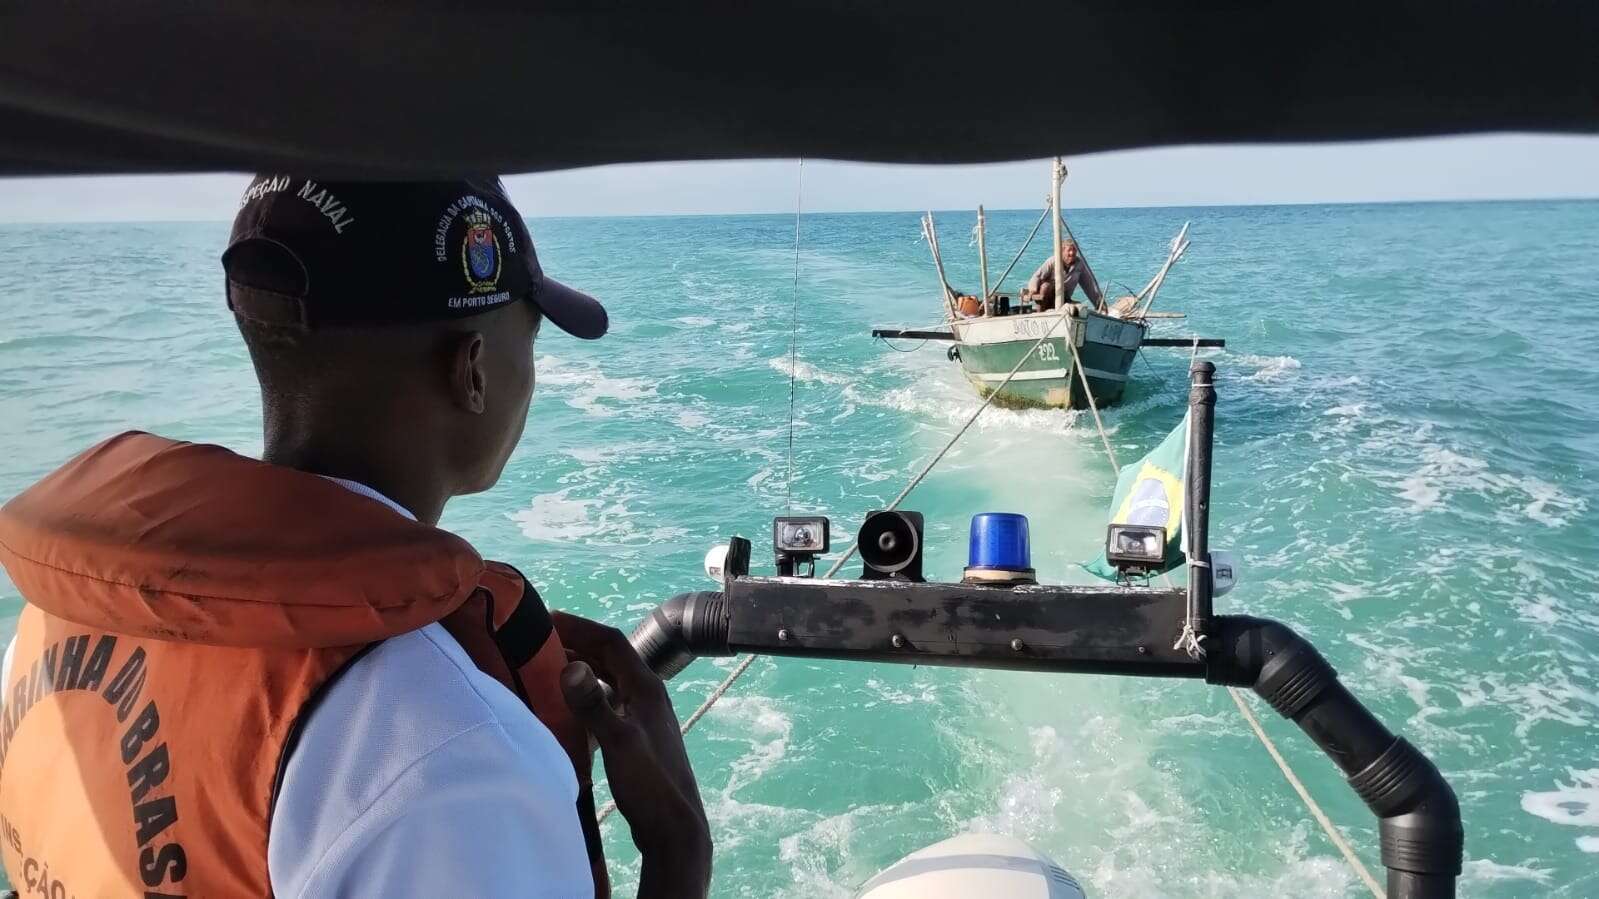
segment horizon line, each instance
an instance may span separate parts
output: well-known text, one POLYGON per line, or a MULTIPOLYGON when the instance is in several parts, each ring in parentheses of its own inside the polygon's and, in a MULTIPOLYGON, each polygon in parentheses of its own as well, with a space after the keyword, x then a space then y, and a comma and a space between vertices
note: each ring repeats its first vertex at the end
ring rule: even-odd
MULTIPOLYGON (((1332 206, 1359 206, 1452 204, 1599 202, 1599 195, 1579 196, 1524 196, 1469 198, 1431 198, 1319 201, 1193 203, 1187 204, 1141 204, 1082 206, 1066 206, 1067 211, 1150 210, 1173 209, 1221 209, 1332 206)), ((627 213, 522 215, 525 220, 668 218, 718 218, 788 216, 795 214, 788 210, 753 212, 643 212, 627 213)), ((27 225, 164 224, 205 224, 230 222, 228 218, 168 219, 126 219, 0 220, 0 227, 27 225)), ((977 209, 904 209, 852 210, 805 210, 801 215, 883 215, 892 214, 973 212, 977 209)), ((1037 212, 1034 207, 1010 207, 989 209, 985 207, 986 213, 1037 212)))

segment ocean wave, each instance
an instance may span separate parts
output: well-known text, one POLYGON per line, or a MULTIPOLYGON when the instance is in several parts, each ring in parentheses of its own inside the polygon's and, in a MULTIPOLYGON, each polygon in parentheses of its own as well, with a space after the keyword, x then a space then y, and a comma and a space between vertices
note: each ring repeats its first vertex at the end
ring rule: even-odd
POLYGON ((1398 495, 1412 512, 1427 512, 1444 506, 1452 494, 1473 494, 1487 498, 1508 500, 1509 504, 1500 508, 1501 519, 1512 521, 1524 518, 1555 528, 1562 527, 1587 508, 1586 500, 1565 493, 1555 486, 1535 477, 1512 475, 1494 471, 1487 461, 1461 453, 1435 442, 1427 442, 1431 429, 1423 427, 1411 439, 1423 441, 1419 448, 1419 467, 1399 481, 1398 495))
POLYGON ((574 447, 564 450, 565 454, 586 466, 597 467, 609 466, 637 451, 635 446, 627 445, 595 445, 574 447))
MULTIPOLYGON (((984 675, 974 680, 972 704, 988 713, 977 721, 950 725, 972 771, 999 771, 986 810, 964 821, 961 829, 1012 835, 1049 854, 1099 896, 1194 896, 1287 895, 1329 898, 1345 896, 1355 879, 1338 857, 1311 851, 1312 829, 1298 819, 1273 832, 1275 822, 1248 817, 1215 822, 1213 809, 1194 805, 1195 787, 1182 771, 1176 758, 1218 751, 1211 742, 1221 738, 1229 756, 1249 737, 1219 705, 1214 713, 1170 715, 1151 728, 1140 719, 1163 688, 1145 684, 1072 678, 1064 689, 1036 683, 1026 689, 1011 675, 984 675), (1251 844, 1270 831, 1269 850, 1219 864, 1204 844, 1219 837, 1241 848, 1251 844), (1062 714, 1063 696, 1070 696, 1070 715, 1062 714), (1191 746, 1197 738, 1209 749, 1191 746)), ((1212 802, 1254 802, 1242 792, 1226 789, 1220 798, 1213 783, 1204 790, 1212 802)))
POLYGON ((747 741, 748 749, 727 767, 728 779, 719 792, 724 799, 731 799, 739 789, 761 778, 783 760, 787 753, 794 725, 792 719, 777 700, 761 695, 725 696, 717 703, 719 725, 722 729, 736 731, 741 739, 747 741))
POLYGON ((608 417, 638 410, 639 401, 657 396, 656 383, 641 377, 609 377, 594 363, 569 361, 545 355, 537 360, 538 383, 558 395, 569 406, 594 417, 608 417))
POLYGON ((1310 435, 1316 443, 1317 457, 1302 469, 1288 486, 1294 490, 1347 490, 1346 484, 1356 479, 1384 485, 1398 502, 1391 510, 1405 515, 1442 514, 1480 515, 1483 508, 1498 522, 1515 526, 1530 521, 1555 529, 1567 527, 1588 510, 1588 500, 1538 476, 1508 471, 1464 445, 1451 433, 1432 421, 1410 419, 1389 414, 1377 402, 1365 400, 1328 409, 1312 424, 1310 435))
POLYGON ((528 539, 555 542, 564 542, 588 538, 604 534, 611 536, 631 530, 625 509, 603 507, 598 499, 572 499, 567 490, 556 494, 547 494, 533 497, 528 508, 509 515, 528 539))
POLYGON ((837 386, 851 384, 851 379, 844 376, 822 370, 812 363, 803 359, 791 360, 789 356, 785 355, 769 359, 768 363, 771 368, 786 377, 793 376, 796 380, 806 383, 819 383, 837 386))
POLYGON ((1301 362, 1294 357, 1286 355, 1272 356, 1262 356, 1246 354, 1241 354, 1235 357, 1240 364, 1256 368, 1253 372, 1244 376, 1245 380, 1261 382, 1275 382, 1284 380, 1295 375, 1302 367, 1301 362))
POLYGON ((709 413, 693 408, 681 407, 674 410, 672 414, 672 419, 677 426, 690 431, 696 431, 713 421, 709 413))
POLYGON ((1568 770, 1570 782, 1557 784, 1557 789, 1546 791, 1530 791, 1521 796, 1521 808, 1527 813, 1559 825, 1583 827, 1599 827, 1599 768, 1583 770, 1568 770))
POLYGON ((916 811, 906 806, 879 804, 865 804, 842 813, 818 818, 799 831, 784 836, 777 841, 778 859, 789 866, 793 882, 792 889, 785 890, 779 895, 798 899, 848 899, 855 894, 854 886, 874 873, 865 869, 856 858, 862 854, 863 824, 916 811))
MULTIPOLYGON (((921 384, 875 392, 853 391, 848 393, 856 403, 899 411, 952 426, 964 425, 981 404, 968 389, 964 396, 949 396, 927 391, 921 384)), ((1067 434, 1072 432, 1082 412, 1078 410, 1014 410, 989 405, 973 425, 978 431, 1027 432, 1050 434, 1067 434)))
POLYGON ((627 506, 627 498, 613 489, 587 498, 573 498, 572 493, 583 488, 574 486, 552 493, 533 496, 527 508, 506 515, 528 540, 565 544, 581 542, 591 546, 622 546, 666 543, 687 536, 687 531, 678 527, 642 527, 638 521, 639 515, 627 506))
POLYGON ((877 698, 861 704, 863 708, 869 708, 882 703, 897 705, 928 704, 936 702, 938 698, 938 693, 931 683, 896 685, 887 684, 876 678, 868 678, 862 686, 877 698))
POLYGON ((1463 863, 1460 880, 1464 884, 1512 881, 1528 881, 1540 884, 1549 884, 1552 878, 1548 870, 1525 865, 1510 865, 1500 864, 1488 859, 1472 859, 1463 863))

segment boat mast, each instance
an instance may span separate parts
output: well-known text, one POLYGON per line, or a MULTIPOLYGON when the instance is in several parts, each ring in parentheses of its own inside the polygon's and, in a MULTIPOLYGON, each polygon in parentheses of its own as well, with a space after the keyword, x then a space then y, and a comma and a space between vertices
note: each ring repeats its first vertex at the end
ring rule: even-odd
MULTIPOLYGON (((1063 219, 1060 209, 1060 190, 1065 171, 1061 157, 1055 156, 1052 168, 1050 206, 1053 231, 1053 281, 1056 306, 1065 326, 1063 336, 1067 346, 1073 350, 1072 359, 1076 360, 1075 345, 1075 336, 1072 332, 1072 323, 1068 321, 1069 309, 1063 293, 1064 274, 1060 260, 1062 247, 1062 225, 1063 219)), ((1073 362, 1066 362, 1067 405, 1070 406, 1071 379, 1073 362)))
POLYGON ((986 251, 986 232, 984 208, 980 205, 977 211, 977 241, 979 254, 980 268, 981 295, 983 299, 984 314, 989 314, 990 295, 986 251))
POLYGON ((1062 247, 1062 235, 1060 205, 1060 188, 1063 177, 1063 160, 1058 156, 1054 158, 1052 169, 1050 207, 1052 212, 1053 242, 1053 276, 1056 306, 1064 315, 1066 304, 1062 295, 1063 285, 1063 273, 1060 263, 1060 258, 1062 247))
MULTIPOLYGON (((1064 274, 1060 260, 1062 248, 1062 224, 1063 220, 1060 208, 1060 188, 1065 176, 1065 169, 1061 157, 1057 156, 1053 160, 1051 183, 1051 205, 1053 233, 1053 272, 1054 292, 1056 307, 1063 318, 1068 316, 1068 306, 1063 295, 1064 274)), ((1065 339, 1072 340, 1069 322, 1065 331, 1065 339)))

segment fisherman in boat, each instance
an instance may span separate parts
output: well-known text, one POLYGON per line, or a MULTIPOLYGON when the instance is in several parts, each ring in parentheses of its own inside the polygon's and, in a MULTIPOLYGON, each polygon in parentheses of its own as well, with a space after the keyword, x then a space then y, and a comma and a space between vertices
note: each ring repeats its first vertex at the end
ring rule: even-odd
POLYGON ((601 337, 608 315, 596 300, 544 276, 523 220, 497 181, 325 184, 294 176, 262 176, 251 182, 223 257, 228 297, 261 385, 265 434, 263 460, 132 431, 95 446, 0 509, 0 559, 26 601, 5 659, 0 813, 6 822, 5 861, 13 884, 44 882, 68 895, 585 897, 610 894, 589 782, 591 736, 603 753, 610 790, 641 854, 640 897, 704 897, 708 891, 712 842, 668 693, 618 630, 548 609, 514 567, 484 560, 466 541, 435 526, 450 498, 492 488, 522 435, 534 385, 532 344, 544 320, 581 339, 601 337))
MULTIPOLYGON (((1059 255, 1062 274, 1061 282, 1062 290, 1068 302, 1076 302, 1072 297, 1078 286, 1097 309, 1102 301, 1101 292, 1091 272, 1079 254, 1076 241, 1068 240, 1062 243, 1059 255)), ((1054 276, 1056 259, 1052 258, 1045 261, 1031 276, 1022 293, 1022 300, 1031 299, 1038 311, 1052 309, 1056 305, 1054 276)))

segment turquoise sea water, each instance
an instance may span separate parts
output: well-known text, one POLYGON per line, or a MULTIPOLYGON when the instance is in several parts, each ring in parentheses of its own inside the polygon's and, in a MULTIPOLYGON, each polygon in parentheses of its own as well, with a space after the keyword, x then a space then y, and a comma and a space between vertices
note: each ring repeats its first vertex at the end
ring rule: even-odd
MULTIPOLYGON (((1313 638, 1358 696, 1440 763, 1461 797, 1468 832, 1464 896, 1599 896, 1599 595, 1589 574, 1599 545, 1599 258, 1599 203, 1500 203, 1080 211, 1071 220, 1101 278, 1142 286, 1185 220, 1194 246, 1169 279, 1159 307, 1189 313, 1159 334, 1221 336, 1213 544, 1242 556, 1242 583, 1219 608, 1280 617, 1313 638)), ((902 854, 968 828, 1012 833, 1049 852, 1100 896, 1361 896, 1362 889, 1286 785, 1225 694, 1204 684, 761 660, 688 739, 717 839, 716 897, 841 897, 902 854)), ((531 424, 497 489, 452 503, 443 523, 527 572, 550 602, 628 628, 653 604, 678 591, 710 587, 700 568, 705 549, 735 533, 753 537, 765 571, 770 516, 785 511, 794 220, 775 216, 544 220, 532 223, 547 268, 609 301, 614 333, 591 346, 548 331, 537 346, 539 380, 531 424)), ((86 445, 128 427, 259 451, 258 401, 246 358, 220 299, 223 224, 0 226, 0 498, 9 497, 86 445)), ((901 353, 867 336, 872 325, 929 325, 937 320, 935 283, 913 214, 806 216, 801 253, 793 509, 830 513, 841 548, 866 510, 884 505, 978 404, 939 344, 901 353)), ((1114 479, 1089 419, 1066 413, 990 411, 905 505, 929 516, 929 576, 958 578, 968 516, 986 509, 1028 513, 1041 577, 1063 581, 1095 553, 1114 479)), ((1153 445, 1183 414, 1186 352, 1152 349, 1136 364, 1130 400, 1105 418, 1124 463, 1153 445)), ((1336 772, 1292 727, 1255 703, 1288 758, 1376 871, 1375 828, 1336 772)), ((960 286, 976 286, 970 213, 940 215, 945 255, 960 286)), ((671 685, 681 715, 691 711, 731 663, 698 663, 671 685)), ((1037 213, 993 213, 989 244, 1000 267, 1037 213)), ((624 826, 607 824, 621 896, 637 874, 624 826)), ((20 596, 0 577, 0 635, 10 636, 20 596)))

